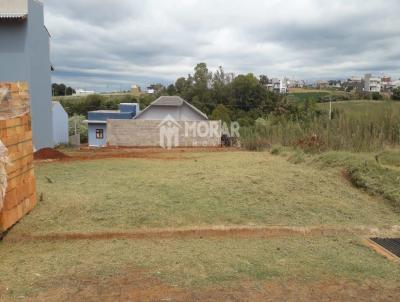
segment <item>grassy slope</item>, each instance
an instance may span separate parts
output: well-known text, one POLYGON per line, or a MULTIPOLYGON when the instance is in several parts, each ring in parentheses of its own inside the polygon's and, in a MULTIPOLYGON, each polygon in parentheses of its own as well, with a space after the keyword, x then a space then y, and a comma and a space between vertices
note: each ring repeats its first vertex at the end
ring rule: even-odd
POLYGON ((359 153, 359 154, 347 152, 328 152, 312 157, 312 161, 322 164, 325 167, 342 167, 346 169, 350 181, 356 186, 374 194, 382 196, 389 201, 395 211, 400 213, 400 150, 388 150, 377 154, 369 153, 359 153))
POLYGON ((44 199, 33 212, 14 228, 13 233, 27 233, 111 231, 133 229, 145 227, 169 227, 223 225, 283 225, 300 226, 323 225, 341 226, 345 225, 390 226, 398 223, 398 217, 389 205, 354 188, 342 178, 338 170, 328 169, 319 169, 306 165, 294 165, 281 157, 273 156, 268 153, 232 152, 228 153, 194 153, 184 160, 167 160, 126 159, 47 164, 36 167, 38 192, 44 194, 44 199), (48 183, 45 177, 52 179, 53 183, 48 183))

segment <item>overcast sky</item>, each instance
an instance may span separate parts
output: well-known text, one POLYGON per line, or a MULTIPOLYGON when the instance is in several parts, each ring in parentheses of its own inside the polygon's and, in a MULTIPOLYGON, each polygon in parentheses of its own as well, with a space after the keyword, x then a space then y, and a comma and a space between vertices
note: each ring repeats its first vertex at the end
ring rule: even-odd
POLYGON ((286 76, 298 79, 314 79, 343 78, 368 72, 378 75, 389 74, 396 78, 400 77, 400 1, 396 0, 289 0, 283 1, 271 0, 69 0, 45 0, 45 22, 51 34, 51 57, 57 71, 53 75, 53 81, 67 83, 76 88, 94 89, 100 91, 126 88, 135 83, 143 87, 154 82, 171 83, 177 78, 191 73, 198 62, 206 62, 212 71, 221 65, 227 72, 263 74, 276 77, 286 76))

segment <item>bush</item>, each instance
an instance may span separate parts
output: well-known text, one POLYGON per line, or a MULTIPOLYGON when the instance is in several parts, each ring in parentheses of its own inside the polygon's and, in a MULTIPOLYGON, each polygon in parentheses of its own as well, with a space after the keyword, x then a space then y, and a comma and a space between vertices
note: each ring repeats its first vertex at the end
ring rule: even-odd
POLYGON ((383 96, 378 92, 373 92, 372 95, 372 99, 375 100, 382 100, 383 98, 383 96))
MULTIPOLYGON (((399 186, 400 172, 396 166, 382 166, 376 158, 377 157, 369 154, 357 154, 346 152, 328 152, 320 155, 314 160, 326 167, 344 167, 346 171, 346 176, 352 184, 369 192, 374 194, 383 196, 391 205, 395 211, 400 212, 400 193, 399 186)), ((400 152, 394 152, 386 151, 381 153, 378 157, 388 157, 398 163, 400 162, 400 152)))
POLYGON ((270 142, 264 137, 263 137, 250 128, 242 128, 241 131, 241 140, 240 138, 241 146, 244 148, 251 151, 263 151, 270 148, 271 146, 270 142))
POLYGON ((385 103, 373 110, 367 110, 353 114, 346 111, 335 112, 331 121, 326 110, 318 114, 314 111, 306 112, 299 111, 298 115, 296 114, 272 114, 263 119, 258 119, 253 126, 248 126, 246 131, 243 132, 241 140, 246 142, 243 146, 248 146, 254 150, 254 144, 278 144, 284 146, 288 146, 297 147, 309 152, 314 152, 330 150, 346 150, 358 152, 383 150, 387 146, 398 146, 400 143, 400 115, 394 111, 390 103, 385 103))
POLYGON ((86 143, 88 140, 88 125, 82 122, 86 119, 84 115, 74 115, 73 117, 69 118, 69 135, 71 136, 75 134, 75 126, 76 124, 76 129, 78 134, 80 134, 80 138, 82 143, 86 143))
POLYGON ((88 111, 103 110, 117 110, 120 103, 132 103, 137 102, 137 99, 131 95, 127 94, 128 95, 105 96, 97 94, 93 94, 85 97, 72 97, 61 99, 60 102, 68 114, 70 116, 77 115, 81 115, 87 117, 88 111))
POLYGON ((394 90, 392 95, 392 99, 395 100, 400 100, 400 87, 399 87, 395 89, 394 90))

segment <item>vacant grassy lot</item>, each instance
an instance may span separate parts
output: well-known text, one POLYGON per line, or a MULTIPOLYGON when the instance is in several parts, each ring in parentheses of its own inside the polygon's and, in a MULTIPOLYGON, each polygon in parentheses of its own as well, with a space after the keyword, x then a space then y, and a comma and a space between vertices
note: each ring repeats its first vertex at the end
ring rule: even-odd
MULTIPOLYGON (((360 239, 352 237, 329 238, 284 238, 264 240, 260 239, 229 239, 151 240, 128 241, 124 240, 102 241, 48 242, 14 244, 8 243, 2 244, 0 251, 2 262, 0 269, 0 294, 11 296, 32 296, 46 292, 52 299, 57 294, 84 297, 78 294, 89 284, 107 284, 113 279, 120 279, 132 272, 141 275, 133 280, 131 286, 137 290, 147 286, 151 288, 158 281, 166 287, 204 291, 213 287, 226 288, 236 287, 245 280, 260 291, 264 284, 271 282, 285 283, 293 280, 299 287, 318 282, 332 282, 332 280, 344 280, 360 285, 367 281, 378 284, 370 285, 372 289, 399 288, 400 276, 400 265, 390 262, 363 245, 360 239)), ((120 287, 108 287, 107 295, 119 293, 120 287)), ((155 294, 160 288, 154 287, 155 294)))
MULTIPOLYGON (((354 187, 343 176, 337 164, 329 165, 326 159, 316 158, 296 164, 289 162, 285 156, 274 156, 266 152, 181 152, 158 154, 155 158, 111 159, 38 163, 36 169, 38 193, 44 197, 33 212, 11 230, 4 241, 0 243, 0 301, 28 299, 35 301, 237 301, 247 300, 255 301, 320 300, 329 297, 337 301, 347 301, 351 296, 367 299, 399 301, 400 297, 400 265, 379 255, 363 244, 363 238, 350 231, 357 226, 388 228, 400 224, 399 214, 394 211, 391 204, 382 198, 372 196, 354 187), (198 227, 222 226, 266 226, 270 225, 339 227, 350 229, 348 234, 280 236, 268 238, 228 236, 213 237, 193 236, 186 238, 118 240, 112 238, 100 240, 56 240, 40 239, 20 240, 23 234, 47 235, 57 233, 125 232, 155 228, 198 227)), ((396 164, 397 156, 387 155, 381 158, 388 165, 396 164)))
MULTIPOLYGON (((379 101, 357 100, 352 101, 332 102, 332 108, 341 111, 343 110, 347 113, 357 115, 370 115, 375 113, 379 111, 391 110, 394 114, 400 114, 400 101, 379 101)), ((321 109, 329 110, 329 103, 318 103, 317 107, 321 109)))
POLYGON ((384 201, 369 196, 353 187, 343 178, 338 170, 326 169, 322 171, 310 166, 290 164, 285 158, 272 156, 268 153, 234 152, 202 153, 181 154, 179 158, 173 160, 151 159, 138 159, 134 160, 116 159, 46 164, 39 165, 36 170, 39 194, 43 193, 44 201, 20 224, 16 226, 12 233, 84 232, 99 231, 121 231, 140 228, 227 225, 270 225, 315 226, 321 225, 336 226, 390 226, 398 222, 398 217, 384 201))

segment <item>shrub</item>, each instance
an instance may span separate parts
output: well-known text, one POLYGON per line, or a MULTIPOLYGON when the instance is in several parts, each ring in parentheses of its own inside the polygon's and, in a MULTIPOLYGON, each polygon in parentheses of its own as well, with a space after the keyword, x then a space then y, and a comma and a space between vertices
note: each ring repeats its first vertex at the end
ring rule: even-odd
POLYGON ((270 148, 271 146, 270 142, 264 137, 255 132, 253 129, 249 128, 242 128, 241 131, 241 146, 248 150, 253 151, 263 151, 270 148))
POLYGON ((378 92, 373 92, 372 95, 372 99, 375 100, 382 100, 383 98, 383 96, 378 92))
POLYGON ((84 115, 74 115, 73 117, 69 118, 69 134, 70 136, 75 134, 75 125, 76 127, 77 133, 80 134, 80 138, 82 143, 84 143, 88 141, 88 129, 87 125, 82 122, 86 119, 84 115))
POLYGON ((317 115, 315 111, 305 112, 299 111, 298 115, 296 114, 272 114, 263 119, 258 119, 253 126, 247 126, 250 130, 243 132, 242 141, 250 140, 254 143, 263 144, 263 141, 273 144, 279 144, 283 146, 291 146, 298 147, 306 151, 342 150, 346 150, 358 152, 382 150, 387 146, 398 146, 400 143, 400 116, 392 108, 392 104, 388 103, 384 103, 384 105, 376 108, 355 114, 350 113, 343 110, 332 115, 334 117, 330 120, 328 114, 325 110, 317 115))
POLYGON ((400 87, 397 88, 393 90, 392 99, 395 100, 400 100, 400 87))

